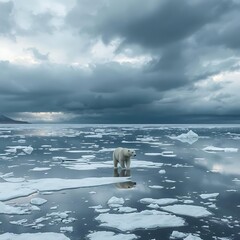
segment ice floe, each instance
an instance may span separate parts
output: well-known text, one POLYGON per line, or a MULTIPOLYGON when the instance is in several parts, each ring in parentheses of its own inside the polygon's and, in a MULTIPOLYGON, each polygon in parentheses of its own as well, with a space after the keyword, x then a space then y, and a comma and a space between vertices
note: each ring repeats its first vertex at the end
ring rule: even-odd
POLYGON ((171 235, 170 234, 170 239, 181 239, 187 237, 188 235, 189 234, 177 231, 173 231, 171 235))
POLYGON ((201 206, 189 205, 177 204, 169 206, 161 207, 162 210, 168 211, 175 214, 180 215, 189 216, 197 218, 210 216, 213 214, 210 212, 205 208, 201 206))
POLYGON ((187 143, 192 144, 197 141, 199 137, 198 134, 197 134, 191 130, 187 132, 177 136, 167 136, 170 138, 174 140, 178 140, 184 143, 186 142, 187 143))
POLYGON ((27 214, 31 213, 29 211, 29 209, 25 209, 20 207, 16 207, 8 205, 2 202, 0 202, 0 214, 16 214, 20 215, 27 214))
POLYGON ((190 234, 185 238, 183 239, 185 240, 202 240, 200 237, 192 234, 190 234))
POLYGON ((31 146, 10 146, 6 147, 9 148, 5 150, 6 152, 17 153, 17 150, 21 150, 25 153, 30 155, 32 153, 33 149, 31 146))
POLYGON ((50 232, 48 233, 26 233, 18 234, 8 233, 0 234, 0 240, 41 240, 45 239, 52 240, 71 240, 63 234, 59 233, 54 233, 50 232))
POLYGON ((46 167, 35 167, 35 168, 28 170, 31 171, 47 171, 51 169, 52 168, 46 167))
POLYGON ((208 152, 213 152, 211 153, 218 152, 238 152, 238 148, 223 148, 212 146, 208 146, 204 148, 203 147, 203 151, 208 152))
POLYGON ((116 233, 109 231, 96 231, 98 232, 94 232, 87 235, 87 239, 92 240, 102 240, 100 239, 107 240, 129 240, 138 239, 138 237, 134 234, 128 234, 116 233))
POLYGON ((149 188, 158 189, 163 189, 165 187, 158 185, 152 185, 150 186, 149 187, 149 188))
POLYGON ((130 179, 127 177, 100 177, 99 178, 95 178, 73 179, 50 178, 48 178, 29 180, 24 182, 16 183, 4 182, 0 182, 0 201, 8 200, 10 199, 27 196, 36 192, 41 191, 39 192, 52 191, 57 191, 67 189, 71 189, 85 187, 89 187, 98 186, 117 183, 125 182, 130 179))
POLYGON ((215 198, 216 197, 220 194, 218 193, 213 193, 209 194, 200 194, 200 197, 203 199, 215 198))
POLYGON ((32 198, 30 201, 31 204, 39 206, 40 205, 42 205, 46 203, 48 201, 46 199, 40 198, 32 198))
POLYGON ((172 198, 163 198, 159 199, 147 198, 143 198, 139 200, 141 201, 139 202, 146 204, 152 204, 165 205, 172 204, 178 202, 178 199, 172 198))
POLYGON ((133 231, 137 229, 149 229, 158 228, 177 227, 184 226, 186 221, 182 218, 165 212, 154 210, 145 210, 141 212, 128 213, 120 214, 115 214, 105 213, 101 214, 97 217, 95 219, 101 222, 100 226, 118 229, 118 230, 123 231, 133 231))

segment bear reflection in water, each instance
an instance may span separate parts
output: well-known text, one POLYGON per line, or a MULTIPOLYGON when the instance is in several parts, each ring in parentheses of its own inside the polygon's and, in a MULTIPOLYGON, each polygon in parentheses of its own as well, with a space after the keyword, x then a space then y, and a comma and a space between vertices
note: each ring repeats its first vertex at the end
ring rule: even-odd
MULTIPOLYGON (((117 188, 124 189, 128 189, 132 188, 136 186, 136 182, 130 181, 125 181, 127 182, 117 183, 115 184, 117 188)), ((119 171, 118 169, 114 169, 114 177, 130 177, 131 175, 131 170, 129 169, 122 169, 119 174, 118 170, 119 171)))

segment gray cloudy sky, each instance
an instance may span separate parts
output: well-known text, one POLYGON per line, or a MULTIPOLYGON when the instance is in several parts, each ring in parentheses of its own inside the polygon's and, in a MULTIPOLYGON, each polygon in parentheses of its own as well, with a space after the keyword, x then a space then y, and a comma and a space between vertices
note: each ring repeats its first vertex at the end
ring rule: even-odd
POLYGON ((240 0, 90 0, 36 0, 31 4, 26 0, 0 1, 0 112, 9 116, 34 122, 39 121, 57 122, 62 121, 85 123, 207 123, 239 123, 240 117, 240 0))

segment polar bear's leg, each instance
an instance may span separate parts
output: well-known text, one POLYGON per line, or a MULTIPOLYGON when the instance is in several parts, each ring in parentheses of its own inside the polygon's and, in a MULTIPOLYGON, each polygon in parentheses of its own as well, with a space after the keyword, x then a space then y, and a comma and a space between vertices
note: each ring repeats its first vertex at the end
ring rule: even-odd
POLYGON ((113 154, 113 158, 114 168, 117 168, 118 166, 118 161, 115 156, 115 154, 113 154))
POLYGON ((130 167, 131 159, 129 159, 131 158, 127 159, 126 164, 126 168, 129 169, 130 169, 130 167))
POLYGON ((125 169, 125 164, 123 159, 119 159, 121 160, 119 162, 122 169, 125 169))

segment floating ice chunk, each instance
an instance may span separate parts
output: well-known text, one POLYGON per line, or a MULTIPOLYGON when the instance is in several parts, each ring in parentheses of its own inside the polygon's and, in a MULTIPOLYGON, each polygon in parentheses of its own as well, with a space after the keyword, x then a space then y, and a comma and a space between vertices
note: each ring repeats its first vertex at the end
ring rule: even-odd
POLYGON ((162 174, 166 174, 166 170, 163 169, 158 171, 160 172, 158 173, 162 174))
POLYGON ((218 193, 213 193, 209 194, 200 194, 200 197, 203 199, 215 198, 216 197, 220 194, 218 193))
POLYGON ((147 205, 148 208, 157 209, 159 209, 160 208, 158 204, 154 204, 150 203, 152 204, 147 205))
POLYGON ((144 155, 149 156, 162 156, 162 153, 144 153, 144 155))
POLYGON ((43 204, 47 202, 47 200, 42 198, 32 198, 30 201, 31 204, 36 205, 38 206, 43 204))
POLYGON ((151 204, 165 205, 172 204, 178 202, 178 199, 172 198, 163 198, 159 199, 147 198, 142 198, 144 199, 140 199, 140 202, 144 204, 149 204, 153 203, 151 204))
POLYGON ((107 203, 110 207, 114 207, 119 205, 123 205, 125 201, 124 200, 123 198, 118 198, 114 196, 110 198, 107 203))
POLYGON ((156 156, 171 157, 176 157, 176 155, 172 153, 174 152, 172 151, 164 151, 160 153, 146 153, 143 155, 150 156, 156 156))
POLYGON ((178 136, 167 136, 170 138, 174 140, 178 140, 185 143, 186 142, 190 144, 192 144, 197 141, 199 137, 198 134, 197 134, 191 130, 187 133, 184 133, 178 136))
POLYGON ((54 233, 48 232, 50 233, 26 233, 18 234, 8 233, 0 234, 0 240, 40 240, 44 239, 53 240, 71 240, 63 234, 58 233, 54 233))
POLYGON ((29 211, 29 209, 25 209, 20 207, 16 207, 10 206, 2 202, 0 202, 0 214, 16 214, 20 215, 27 214, 31 213, 29 211))
POLYGON ((104 213, 95 218, 102 223, 99 225, 101 226, 118 229, 121 231, 133 231, 137 229, 150 229, 155 228, 178 227, 183 226, 185 225, 185 221, 181 218, 171 214, 169 214, 165 212, 154 210, 144 210, 146 211, 139 212, 119 214, 114 214, 104 213))
POLYGON ((177 204, 175 205, 163 207, 160 209, 171 212, 175 214, 187 216, 196 217, 196 218, 205 217, 212 215, 213 214, 206 209, 206 208, 199 206, 191 205, 187 205, 177 204))
POLYGON ((33 149, 31 146, 29 146, 22 149, 25 153, 26 153, 30 155, 32 153, 33 149))
POLYGON ((118 212, 122 213, 126 213, 135 212, 138 210, 136 208, 128 207, 119 207, 118 210, 118 212))
POLYGON ((208 147, 203 148, 203 151, 210 152, 214 152, 212 153, 216 152, 220 152, 218 151, 223 152, 238 152, 238 148, 223 148, 211 146, 206 146, 208 147))
POLYGON ((73 227, 71 226, 67 226, 63 227, 60 227, 60 232, 73 232, 73 227))
POLYGON ((92 240, 97 240, 101 239, 108 240, 131 240, 139 238, 134 234, 123 234, 119 233, 117 234, 113 232, 107 231, 96 231, 98 232, 94 232, 87 235, 87 239, 92 240))
POLYGON ((35 167, 35 168, 28 170, 31 171, 47 171, 51 169, 52 168, 46 167, 35 167))
POLYGON ((30 155, 32 153, 33 149, 31 146, 8 146, 9 149, 5 150, 7 152, 16 153, 18 149, 21 150, 25 153, 30 155))
POLYGON ((150 186, 149 187, 149 188, 158 189, 163 189, 165 187, 158 185, 152 185, 150 186))
POLYGON ((97 209, 96 207, 95 212, 101 213, 105 213, 110 211, 110 209, 97 209))
POLYGON ((182 238, 180 239, 187 237, 188 235, 189 234, 177 231, 173 231, 170 237, 170 239, 177 239, 182 238))
POLYGON ((183 239, 185 240, 203 240, 201 238, 195 235, 190 234, 185 238, 183 239))

